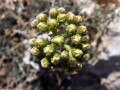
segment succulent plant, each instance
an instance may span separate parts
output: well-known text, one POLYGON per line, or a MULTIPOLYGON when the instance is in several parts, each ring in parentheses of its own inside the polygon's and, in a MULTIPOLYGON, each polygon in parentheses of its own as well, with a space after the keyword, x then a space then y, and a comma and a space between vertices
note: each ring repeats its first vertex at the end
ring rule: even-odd
POLYGON ((29 43, 31 47, 35 46, 37 44, 35 43, 36 39, 34 38, 33 38, 29 40, 29 43))
POLYGON ((57 53, 55 53, 51 59, 51 64, 52 62, 55 66, 56 65, 60 62, 60 58, 61 58, 59 54, 57 53))
POLYGON ((65 60, 69 58, 68 55, 69 55, 68 51, 65 50, 61 52, 61 58, 65 60))
POLYGON ((59 14, 57 18, 57 20, 60 24, 65 23, 66 19, 66 14, 59 14))
POLYGON ((38 22, 37 29, 42 32, 47 32, 48 31, 48 27, 46 23, 42 22, 40 22, 39 24, 38 22))
POLYGON ((89 38, 87 28, 86 26, 80 24, 82 21, 82 17, 78 15, 77 16, 75 15, 71 12, 66 13, 65 9, 62 7, 61 7, 57 9, 55 8, 51 8, 49 11, 49 16, 47 17, 47 15, 43 13, 38 14, 36 18, 31 22, 31 26, 37 30, 42 33, 46 33, 50 34, 50 32, 52 33, 51 37, 51 39, 49 40, 42 38, 34 38, 29 40, 29 43, 32 48, 31 51, 32 55, 38 55, 43 54, 46 56, 41 60, 40 60, 42 68, 51 68, 51 70, 56 70, 57 68, 61 68, 65 70, 67 72, 71 72, 80 70, 82 68, 82 64, 79 59, 87 60, 90 56, 89 52, 90 46, 89 42, 88 44, 89 38), (60 26, 61 28, 62 26, 65 27, 64 30, 60 30, 60 26), (50 18, 48 18, 49 17, 50 15, 50 18), (60 64, 62 65, 59 65, 60 64))
POLYGON ((54 49, 52 45, 47 45, 44 49, 43 47, 43 52, 44 52, 46 56, 50 56, 54 51, 54 49))
POLYGON ((78 49, 72 49, 72 53, 74 57, 81 57, 83 53, 82 50, 78 49))
POLYGON ((41 62, 41 66, 44 68, 47 68, 49 65, 50 64, 47 58, 45 57, 39 62, 41 62))
POLYGON ((71 34, 74 35, 76 31, 77 27, 76 29, 76 25, 72 24, 66 26, 66 31, 69 33, 67 34, 71 34))
POLYGON ((46 22, 47 20, 47 15, 43 13, 41 13, 37 15, 36 19, 40 22, 46 22))
POLYGON ((77 44, 79 44, 81 40, 81 36, 78 34, 74 35, 71 37, 71 39, 72 43, 77 44))
POLYGON ((39 47, 43 47, 47 45, 46 40, 43 38, 37 38, 35 41, 35 45, 39 47))
POLYGON ((56 36, 50 41, 60 46, 64 43, 64 37, 62 36, 56 36))
POLYGON ((40 51, 38 47, 34 46, 35 47, 31 48, 31 54, 35 56, 39 55, 40 53, 40 51))
POLYGON ((63 14, 66 13, 66 10, 62 7, 61 7, 57 9, 59 14, 63 14))
POLYGON ((51 18, 55 18, 56 19, 58 15, 58 10, 56 8, 52 8, 49 10, 49 14, 51 18))

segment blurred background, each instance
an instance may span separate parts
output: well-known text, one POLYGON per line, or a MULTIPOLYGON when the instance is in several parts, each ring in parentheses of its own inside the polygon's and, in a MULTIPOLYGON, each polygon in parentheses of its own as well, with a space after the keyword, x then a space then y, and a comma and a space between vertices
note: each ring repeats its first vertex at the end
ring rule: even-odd
POLYGON ((120 0, 0 0, 0 90, 120 90, 120 0), (35 57, 30 54, 30 47, 28 43, 28 40, 34 37, 39 37, 37 36, 41 34, 30 27, 30 23, 36 16, 38 14, 42 12, 44 13, 48 13, 49 9, 53 7, 57 8, 60 7, 64 7, 68 13, 68 11, 71 11, 76 15, 80 15, 84 18, 82 24, 87 26, 89 32, 91 48, 90 52, 91 54, 91 58, 83 63, 83 69, 78 72, 76 72, 72 75, 67 75, 64 71, 60 69, 54 72, 49 69, 45 69, 40 66, 40 58, 35 57))

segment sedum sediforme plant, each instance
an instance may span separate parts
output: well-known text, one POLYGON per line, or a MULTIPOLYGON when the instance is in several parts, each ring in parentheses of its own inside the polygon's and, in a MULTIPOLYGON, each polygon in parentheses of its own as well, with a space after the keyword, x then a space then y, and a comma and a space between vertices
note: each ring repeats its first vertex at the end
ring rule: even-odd
POLYGON ((65 9, 63 7, 56 9, 57 8, 53 8, 49 10, 49 16, 43 13, 38 14, 36 18, 31 22, 31 26, 36 29, 40 32, 44 33, 48 33, 51 37, 50 41, 43 38, 34 38, 29 40, 29 41, 31 48, 31 54, 37 56, 41 54, 44 54, 45 56, 41 61, 40 59, 41 66, 44 68, 49 68, 49 66, 52 70, 56 70, 58 68, 63 68, 66 72, 71 73, 74 71, 80 70, 82 68, 82 64, 80 61, 80 59, 86 60, 89 59, 90 55, 89 53, 90 45, 88 42, 89 38, 88 33, 86 26, 79 24, 82 22, 82 18, 81 16, 77 16, 75 15, 71 12, 66 13, 65 9), (51 32, 52 34, 49 33, 51 32), (61 28, 62 26, 62 30, 61 28))

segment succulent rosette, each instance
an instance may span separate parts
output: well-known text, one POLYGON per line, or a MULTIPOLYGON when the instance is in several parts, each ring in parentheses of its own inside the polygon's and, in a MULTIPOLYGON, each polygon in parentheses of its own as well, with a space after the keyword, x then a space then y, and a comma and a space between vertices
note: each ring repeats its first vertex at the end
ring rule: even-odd
POLYGON ((44 54, 45 57, 42 59, 40 60, 42 68, 51 68, 51 70, 56 70, 57 68, 61 68, 65 70, 66 72, 70 73, 70 72, 72 73, 81 69, 82 67, 82 63, 79 59, 83 60, 81 61, 89 59, 90 55, 89 52, 90 46, 89 42, 88 44, 89 38, 87 28, 86 26, 80 24, 82 21, 82 17, 79 15, 75 15, 71 12, 66 13, 65 9, 62 7, 58 8, 51 8, 49 11, 49 15, 47 16, 46 14, 42 13, 38 14, 35 19, 31 22, 31 27, 35 28, 37 31, 43 33, 41 34, 47 33, 51 38, 50 40, 42 38, 34 38, 29 40, 29 43, 32 48, 31 49, 31 54, 35 56, 37 56, 41 54, 44 54), (60 27, 64 27, 64 30, 60 30, 60 27), (50 34, 51 33, 53 34, 50 34))

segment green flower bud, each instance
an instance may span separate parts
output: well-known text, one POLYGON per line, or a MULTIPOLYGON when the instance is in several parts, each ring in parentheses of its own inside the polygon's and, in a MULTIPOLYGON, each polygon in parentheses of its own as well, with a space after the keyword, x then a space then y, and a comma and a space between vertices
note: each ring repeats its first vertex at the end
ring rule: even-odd
POLYGON ((77 29, 75 25, 71 24, 66 27, 66 31, 71 34, 72 32, 72 34, 76 32, 76 28, 77 29))
POLYGON ((72 24, 73 24, 75 19, 75 15, 71 12, 68 12, 67 15, 67 23, 72 24))
POLYGON ((68 59, 69 57, 68 58, 69 54, 68 51, 65 50, 61 52, 61 58, 64 59, 68 59))
POLYGON ((86 60, 88 60, 90 58, 90 54, 88 53, 87 53, 83 55, 83 59, 86 60))
POLYGON ((82 17, 80 16, 75 16, 75 21, 74 19, 75 23, 76 24, 78 24, 76 25, 80 24, 81 20, 82 22, 82 17))
POLYGON ((90 48, 90 44, 82 44, 82 49, 85 50, 89 50, 90 48))
POLYGON ((81 38, 82 43, 83 42, 88 42, 89 38, 89 36, 87 35, 83 36, 81 38))
POLYGON ((86 26, 79 26, 76 32, 78 34, 83 35, 81 34, 86 34, 87 30, 86 26))
POLYGON ((82 68, 82 64, 81 63, 77 63, 77 64, 75 68, 77 70, 81 70, 82 68))
POLYGON ((59 14, 63 14, 66 13, 65 9, 62 7, 61 7, 57 9, 59 14))
POLYGON ((54 51, 52 45, 46 45, 48 46, 44 47, 43 51, 46 55, 47 56, 51 55, 54 51))
POLYGON ((34 55, 35 55, 35 56, 40 54, 40 50, 36 47, 33 47, 31 50, 31 54, 34 55))
POLYGON ((78 49, 72 49, 72 53, 74 57, 78 57, 82 56, 83 53, 82 50, 78 49))
POLYGON ((38 21, 42 22, 46 22, 47 20, 47 15, 42 13, 38 14, 36 18, 38 19, 38 21))
POLYGON ((78 34, 74 35, 71 37, 71 39, 72 43, 76 44, 80 43, 81 39, 81 36, 78 34))
POLYGON ((77 60, 76 59, 72 57, 72 58, 69 59, 69 64, 71 68, 72 66, 72 68, 76 66, 77 64, 77 60))
POLYGON ((37 19, 35 19, 31 22, 31 26, 34 28, 36 28, 39 22, 37 19))
POLYGON ((46 42, 44 38, 37 38, 35 42, 38 47, 42 47, 46 46, 47 43, 46 42))
POLYGON ((43 68, 47 68, 49 65, 50 64, 46 57, 41 60, 41 65, 43 68))
POLYGON ((35 46, 35 43, 36 39, 34 38, 32 39, 31 40, 30 38, 29 43, 31 47, 35 46))
POLYGON ((57 53, 55 53, 51 60, 51 64, 52 63, 56 65, 60 62, 60 55, 57 53))
POLYGON ((60 46, 64 43, 64 37, 59 35, 60 36, 55 36, 51 41, 56 44, 60 46))
POLYGON ((56 19, 50 19, 50 21, 49 19, 47 23, 50 29, 54 29, 58 27, 59 25, 56 19))
POLYGON ((47 24, 43 23, 45 22, 40 22, 37 26, 38 30, 42 32, 47 32, 48 30, 48 28, 47 24))
POLYGON ((51 18, 57 18, 58 12, 56 8, 53 8, 49 10, 49 14, 51 18))
POLYGON ((57 18, 57 20, 58 22, 63 24, 64 22, 65 24, 66 18, 66 14, 59 14, 57 18))

